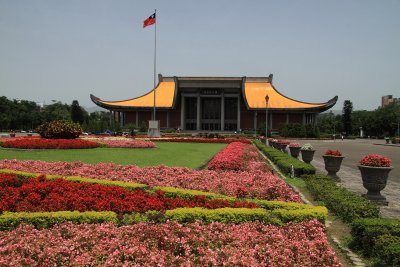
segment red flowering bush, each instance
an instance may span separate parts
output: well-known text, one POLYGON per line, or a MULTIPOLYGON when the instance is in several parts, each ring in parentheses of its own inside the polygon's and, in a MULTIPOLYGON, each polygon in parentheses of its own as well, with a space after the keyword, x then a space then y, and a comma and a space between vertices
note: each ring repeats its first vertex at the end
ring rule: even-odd
POLYGON ((78 138, 81 133, 82 133, 82 129, 79 123, 75 123, 70 121, 51 121, 53 122, 48 122, 43 124, 39 126, 34 130, 38 133, 39 133, 42 138, 57 139, 71 139, 78 138))
POLYGON ((229 170, 235 170, 235 171, 243 169, 243 157, 245 144, 238 142, 233 142, 226 147, 221 151, 215 155, 213 159, 208 163, 208 169, 213 170, 222 170, 220 171, 229 170))
POLYGON ((390 167, 391 165, 391 160, 387 157, 382 155, 374 154, 369 154, 365 156, 358 162, 361 164, 361 165, 374 167, 390 167))
POLYGON ((325 153, 324 155, 329 156, 340 156, 338 157, 342 156, 342 153, 338 150, 334 150, 328 149, 325 153))
MULTIPOLYGON (((186 168, 161 166, 140 168, 134 165, 119 165, 112 163, 100 163, 92 165, 81 162, 49 162, 34 160, 0 160, 0 169, 10 169, 30 172, 68 176, 75 176, 88 177, 100 179, 117 180, 141 183, 147 184, 151 186, 168 186, 219 193, 230 196, 236 196, 239 188, 245 188, 247 193, 247 198, 254 198, 298 202, 302 202, 300 196, 296 193, 282 180, 277 176, 263 170, 256 169, 251 171, 226 171, 224 172, 208 170, 194 170, 186 168)), ((255 150, 252 154, 256 155, 255 150)))
POLYGON ((99 139, 98 141, 106 145, 107 147, 112 148, 155 148, 156 146, 152 141, 140 140, 128 139, 124 138, 124 140, 120 139, 107 139, 103 138, 105 139, 99 139))
POLYGON ((289 147, 294 147, 295 148, 300 147, 302 146, 298 143, 291 143, 290 142, 289 147))
POLYGON ((255 208, 256 204, 237 201, 231 203, 224 200, 209 200, 203 196, 197 196, 192 199, 183 199, 178 197, 172 198, 166 197, 162 191, 158 191, 154 194, 147 193, 139 189, 131 191, 127 189, 116 186, 106 186, 97 184, 72 182, 61 179, 49 180, 43 175, 36 178, 20 178, 15 175, 4 174, 0 174, 0 213, 4 211, 10 211, 14 212, 23 211, 28 211, 32 212, 41 211, 72 211, 76 210, 81 211, 113 211, 118 213, 137 212, 145 212, 149 210, 158 210, 162 211, 182 207, 203 207, 213 209, 227 207, 238 207, 255 208))
POLYGON ((199 222, 182 224, 172 221, 161 224, 142 223, 119 227, 112 223, 76 225, 72 223, 63 223, 48 229, 38 230, 29 225, 22 225, 11 231, 0 231, 0 266, 7 266, 226 266, 282 266, 337 267, 341 266, 327 238, 324 226, 319 222, 314 220, 300 223, 289 223, 281 227, 255 222, 236 224, 226 224, 217 222, 205 224, 199 222))
POLYGON ((99 147, 99 144, 95 142, 79 139, 52 139, 30 138, 19 138, 15 140, 9 140, 2 142, 2 146, 6 148, 31 149, 79 149, 94 148, 99 147))
POLYGON ((288 145, 291 143, 287 140, 278 140, 278 144, 279 143, 283 145, 288 145))

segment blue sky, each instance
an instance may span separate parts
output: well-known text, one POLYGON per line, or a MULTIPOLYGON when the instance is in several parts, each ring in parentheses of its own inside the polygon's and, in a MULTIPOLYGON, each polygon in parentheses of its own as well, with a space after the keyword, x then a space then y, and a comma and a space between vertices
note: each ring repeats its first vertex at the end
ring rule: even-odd
POLYGON ((344 99, 352 100, 354 109, 376 109, 380 104, 381 96, 391 94, 400 98, 400 0, 372 1, 363 0, 335 1, 256 1, 175 1, 71 0, 67 1, 55 0, 0 0, 0 95, 48 103, 55 99, 70 104, 75 98, 82 105, 87 107, 94 106, 89 97, 91 93, 105 100, 122 100, 142 95, 153 88, 154 25, 143 29, 143 21, 157 9, 157 72, 167 76, 265 76, 274 73, 274 86, 282 93, 292 98, 309 102, 324 102, 338 94, 339 100, 334 109, 342 109, 344 99))

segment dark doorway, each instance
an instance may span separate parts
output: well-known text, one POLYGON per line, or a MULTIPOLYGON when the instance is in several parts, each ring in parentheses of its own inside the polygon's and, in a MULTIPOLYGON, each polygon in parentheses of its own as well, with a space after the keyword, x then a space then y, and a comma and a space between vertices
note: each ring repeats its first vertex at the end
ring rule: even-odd
POLYGON ((219 98, 202 98, 201 101, 201 128, 202 130, 211 131, 217 131, 221 130, 221 99, 219 98))

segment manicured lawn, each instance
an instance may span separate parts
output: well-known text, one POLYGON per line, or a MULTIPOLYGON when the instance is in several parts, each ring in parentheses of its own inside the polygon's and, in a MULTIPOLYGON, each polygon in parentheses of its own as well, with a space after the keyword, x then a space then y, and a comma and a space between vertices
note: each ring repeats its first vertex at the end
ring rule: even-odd
POLYGON ((27 150, 5 149, 0 149, 0 159, 14 159, 25 160, 30 159, 34 160, 55 161, 80 161, 92 164, 102 162, 113 162, 117 164, 134 164, 141 167, 146 166, 155 166, 159 165, 176 166, 194 168, 199 168, 209 161, 219 150, 226 146, 226 144, 190 143, 178 143, 156 142, 157 149, 139 149, 117 148, 76 149, 56 150, 27 150))

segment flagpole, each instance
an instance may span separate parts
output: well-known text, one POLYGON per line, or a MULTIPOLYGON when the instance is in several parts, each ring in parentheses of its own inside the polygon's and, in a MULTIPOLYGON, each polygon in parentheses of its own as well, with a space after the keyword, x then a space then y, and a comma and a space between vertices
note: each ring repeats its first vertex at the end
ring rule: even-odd
POLYGON ((156 120, 156 37, 157 29, 156 31, 157 25, 157 21, 156 8, 155 11, 155 28, 154 45, 154 95, 153 116, 153 120, 156 120))

